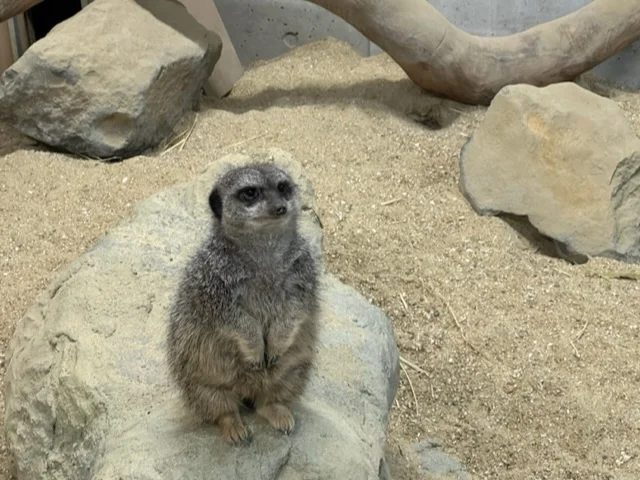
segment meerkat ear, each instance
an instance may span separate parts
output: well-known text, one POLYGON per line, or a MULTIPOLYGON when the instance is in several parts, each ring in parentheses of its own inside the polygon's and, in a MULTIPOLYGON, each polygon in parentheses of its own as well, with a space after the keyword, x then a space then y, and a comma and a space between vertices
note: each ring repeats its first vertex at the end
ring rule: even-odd
POLYGON ((219 220, 221 219, 222 211, 222 201, 221 197, 217 188, 214 188, 210 194, 209 199, 209 205, 216 218, 219 220))

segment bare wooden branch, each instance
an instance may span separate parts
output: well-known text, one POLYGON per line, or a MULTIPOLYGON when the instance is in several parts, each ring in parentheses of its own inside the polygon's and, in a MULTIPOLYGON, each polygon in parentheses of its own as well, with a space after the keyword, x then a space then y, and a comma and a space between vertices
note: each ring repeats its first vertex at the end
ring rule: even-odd
POLYGON ((0 23, 4 22, 12 17, 24 12, 29 9, 38 4, 44 0, 0 0, 0 23))
MULTIPOLYGON (((475 104, 488 104, 502 87, 512 84, 525 83, 540 86, 571 80, 598 65, 640 38, 640 3, 636 0, 596 0, 572 13, 516 34, 499 37, 484 37, 471 35, 452 25, 447 19, 425 0, 305 0, 316 4, 344 19, 390 55, 415 83, 425 89, 464 103, 475 104)), ((37 5, 42 0, 0 0, 0 22, 37 5)))
POLYGON ((467 104, 488 104, 501 88, 510 84, 524 83, 540 86, 571 80, 601 63, 640 38, 640 2, 636 0, 596 0, 572 13, 513 35, 498 37, 482 37, 469 34, 457 28, 425 0, 307 0, 320 6, 342 18, 390 55, 416 84, 425 89, 467 104))

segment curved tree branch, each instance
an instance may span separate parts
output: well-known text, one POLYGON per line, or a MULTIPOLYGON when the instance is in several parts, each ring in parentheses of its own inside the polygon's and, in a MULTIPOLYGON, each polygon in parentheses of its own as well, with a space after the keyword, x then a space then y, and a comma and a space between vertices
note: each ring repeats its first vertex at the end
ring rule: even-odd
POLYGON ((390 55, 416 84, 425 89, 467 104, 488 104, 501 88, 509 84, 524 83, 540 86, 571 80, 601 63, 640 38, 640 0, 596 0, 572 13, 516 34, 499 37, 484 37, 471 35, 452 25, 447 19, 425 0, 306 0, 320 6, 345 20, 390 55))
MULTIPOLYGON (((570 80, 598 65, 640 38, 640 2, 636 0, 595 0, 575 12, 516 34, 499 37, 484 37, 471 35, 452 25, 447 19, 425 0, 305 0, 316 4, 344 19, 390 55, 416 84, 425 89, 464 103, 475 104, 488 104, 500 89, 508 84, 525 83, 540 86, 570 80)), ((43 0, 0 0, 0 22, 26 10, 43 0)))
POLYGON ((41 3, 44 0, 0 0, 0 23, 4 22, 12 17, 24 12, 37 4, 41 3))

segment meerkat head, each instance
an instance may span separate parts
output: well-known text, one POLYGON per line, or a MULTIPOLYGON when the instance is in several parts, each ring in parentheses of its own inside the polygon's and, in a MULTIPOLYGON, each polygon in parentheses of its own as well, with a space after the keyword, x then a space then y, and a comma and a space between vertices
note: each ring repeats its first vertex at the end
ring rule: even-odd
POLYGON ((296 186, 290 177, 285 171, 270 163, 257 163, 231 169, 223 174, 212 190, 209 197, 209 205, 214 215, 228 233, 235 232, 244 234, 259 231, 269 232, 279 230, 295 222, 299 207, 296 186))

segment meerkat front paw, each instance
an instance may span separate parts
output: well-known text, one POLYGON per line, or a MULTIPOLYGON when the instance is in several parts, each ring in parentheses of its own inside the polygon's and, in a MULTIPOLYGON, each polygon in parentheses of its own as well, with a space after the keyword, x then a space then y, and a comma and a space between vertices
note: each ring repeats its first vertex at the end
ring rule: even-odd
POLYGON ((280 355, 272 355, 265 353, 260 361, 255 361, 250 364, 250 368, 255 371, 263 370, 265 369, 271 368, 277 364, 280 359, 280 355))
POLYGON ((295 340, 299 326, 295 323, 291 324, 285 323, 283 324, 274 326, 269 331, 267 336, 265 350, 267 358, 267 367, 276 365, 290 348, 295 340))
POLYGON ((258 409, 257 413, 264 418, 275 428, 288 435, 292 432, 295 426, 295 420, 292 413, 285 405, 275 403, 264 406, 258 409))
POLYGON ((285 353, 289 346, 284 344, 280 341, 278 341, 272 337, 268 339, 265 355, 265 363, 267 368, 271 368, 277 365, 280 361, 282 357, 285 353))
POLYGON ((246 426, 238 416, 232 414, 228 414, 219 418, 217 422, 221 431, 222 435, 225 439, 227 441, 234 445, 247 444, 251 442, 251 437, 250 432, 246 426))
POLYGON ((252 330, 245 326, 246 331, 240 332, 231 332, 230 337, 236 344, 240 358, 247 366, 250 370, 263 370, 265 367, 265 343, 261 331, 258 329, 252 330))

